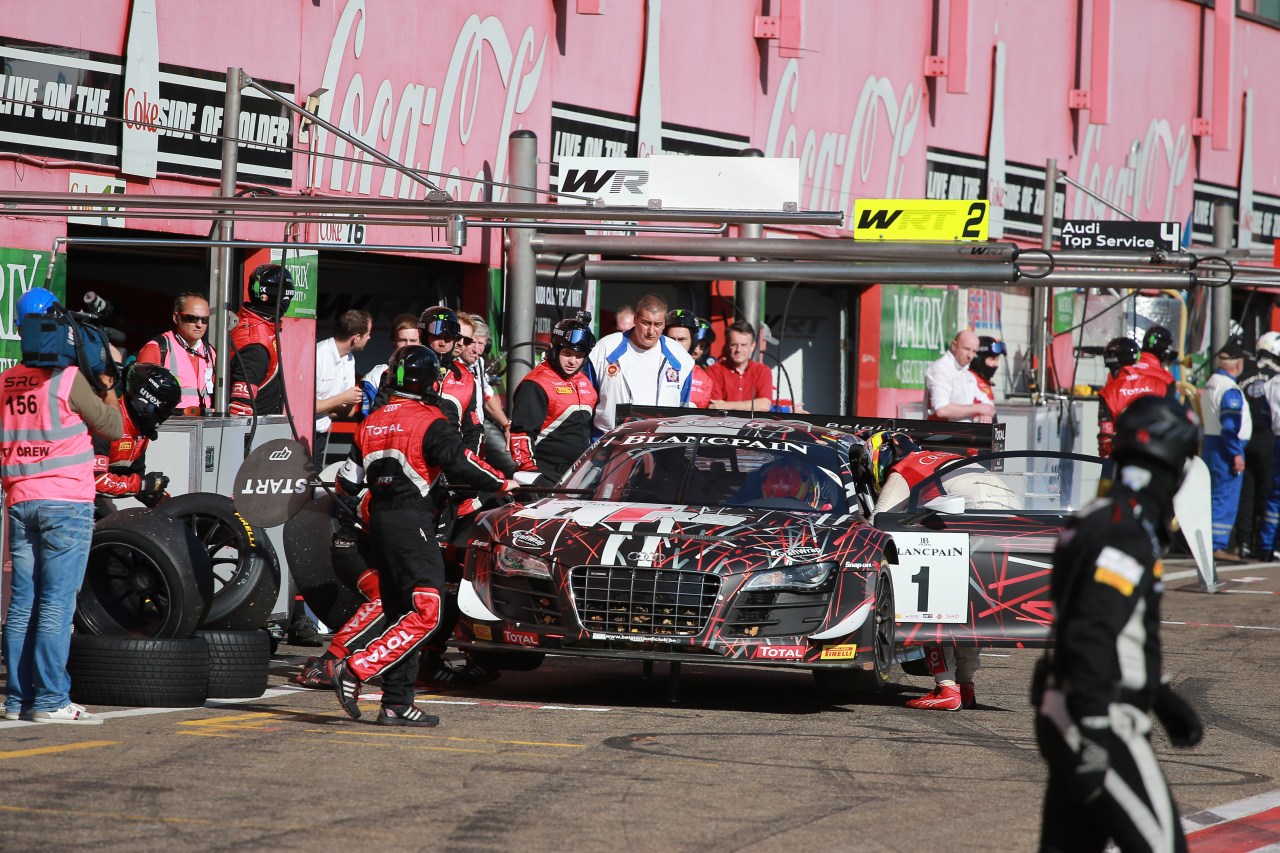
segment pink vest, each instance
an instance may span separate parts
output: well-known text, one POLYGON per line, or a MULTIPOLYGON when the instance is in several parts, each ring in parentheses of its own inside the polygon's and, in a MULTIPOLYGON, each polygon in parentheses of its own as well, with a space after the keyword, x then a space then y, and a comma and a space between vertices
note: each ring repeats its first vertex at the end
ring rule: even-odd
POLYGON ((171 330, 162 335, 166 340, 167 357, 162 365, 178 379, 181 395, 177 408, 180 415, 182 410, 203 405, 207 409, 212 409, 212 401, 207 392, 206 373, 206 365, 213 365, 214 349, 205 341, 204 345, 205 357, 193 355, 178 338, 175 332, 171 330))
POLYGON ((52 500, 74 502, 93 502, 95 495, 92 443, 86 424, 70 406, 70 393, 78 368, 51 369, 30 367, 19 364, 0 374, 0 486, 4 489, 5 507, 28 500, 52 500))

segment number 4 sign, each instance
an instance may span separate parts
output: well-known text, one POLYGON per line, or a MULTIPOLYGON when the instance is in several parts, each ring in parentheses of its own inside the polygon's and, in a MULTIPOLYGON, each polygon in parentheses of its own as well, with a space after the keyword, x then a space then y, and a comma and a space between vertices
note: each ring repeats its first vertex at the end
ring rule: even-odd
POLYGON ((891 566, 897 622, 963 623, 967 621, 970 566, 968 535, 959 533, 917 533, 893 532, 892 536, 898 551, 898 563, 891 566))

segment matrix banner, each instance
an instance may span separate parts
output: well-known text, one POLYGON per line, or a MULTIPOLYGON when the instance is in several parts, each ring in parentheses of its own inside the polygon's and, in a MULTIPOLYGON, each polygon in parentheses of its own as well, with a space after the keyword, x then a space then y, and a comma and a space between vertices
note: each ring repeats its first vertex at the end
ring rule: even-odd
POLYGON ((65 254, 58 254, 55 260, 48 251, 0 247, 0 370, 10 367, 17 363, 21 356, 19 325, 15 317, 16 306, 19 298, 31 288, 48 286, 60 301, 65 301, 65 254), (52 281, 47 282, 50 262, 54 264, 52 281))
POLYGON ((882 313, 879 380, 881 388, 924 389, 924 372, 946 349, 957 330, 958 294, 956 290, 914 285, 881 285, 882 313))

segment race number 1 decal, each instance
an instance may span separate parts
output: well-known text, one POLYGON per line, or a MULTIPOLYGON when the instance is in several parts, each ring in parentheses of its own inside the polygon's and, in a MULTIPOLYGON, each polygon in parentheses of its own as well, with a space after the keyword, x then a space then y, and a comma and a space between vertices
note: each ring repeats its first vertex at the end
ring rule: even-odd
POLYGON ((969 574, 969 535, 958 533, 915 533, 893 532, 892 536, 898 551, 898 564, 891 565, 897 622, 962 623, 967 622, 969 574))

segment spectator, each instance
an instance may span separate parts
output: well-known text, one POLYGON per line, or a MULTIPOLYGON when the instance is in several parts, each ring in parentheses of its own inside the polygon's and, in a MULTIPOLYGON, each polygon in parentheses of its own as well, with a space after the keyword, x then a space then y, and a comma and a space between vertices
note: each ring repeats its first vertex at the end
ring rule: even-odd
MULTIPOLYGON (((703 346, 696 342, 694 337, 700 329, 699 323, 707 323, 685 309, 674 309, 668 312, 664 335, 687 349, 694 363, 691 381, 690 402, 695 408, 707 408, 712 398, 712 381, 706 370, 698 364, 698 357, 695 353, 695 348, 703 346)), ((708 331, 710 326, 706 324, 708 331)))
POLYGON ((164 496, 169 479, 162 472, 145 471, 145 453, 150 441, 157 437, 157 427, 171 415, 180 399, 181 391, 178 381, 167 369, 159 365, 135 363, 125 372, 123 393, 119 401, 122 423, 122 436, 115 440, 97 436, 93 437, 94 466, 98 513, 104 515, 114 511, 113 497, 134 497, 145 506, 154 507, 164 496))
POLYGON ((635 324, 635 310, 629 305, 624 305, 615 312, 615 317, 616 331, 621 332, 631 331, 635 324))
MULTIPOLYGON (((122 436, 122 420, 115 391, 107 390, 101 400, 77 367, 45 368, 18 364, 4 371, 0 389, 0 476, 9 527, 8 544, 12 562, 11 596, 3 629, 3 651, 7 672, 4 719, 67 724, 100 724, 103 719, 71 701, 67 665, 76 597, 85 573, 93 528, 94 466, 90 432, 112 441, 122 436)), ((31 288, 18 299, 16 321, 30 314, 43 315, 57 305, 53 293, 43 288, 31 288)))
POLYGON ((362 351, 368 343, 372 330, 372 316, 364 310, 347 310, 338 317, 335 327, 335 335, 316 343, 315 385, 316 389, 315 416, 314 460, 317 467, 323 467, 328 435, 334 417, 344 419, 353 418, 359 413, 362 396, 361 387, 356 383, 354 353, 362 351))
POLYGON ((592 420, 597 402, 596 391, 582 369, 595 343, 595 338, 587 324, 578 320, 562 320, 551 331, 549 356, 522 380, 515 390, 510 427, 511 456, 522 471, 537 471, 540 475, 536 483, 545 485, 556 482, 590 444, 592 420))
POLYGON ((996 402, 995 393, 991 383, 999 367, 1000 357, 1007 354, 1007 347, 1003 342, 988 336, 980 336, 978 349, 968 368, 974 375, 980 393, 985 400, 993 404, 996 402))
POLYGON ((210 323, 210 305, 203 295, 193 292, 183 292, 174 301, 172 319, 175 328, 156 337, 144 344, 137 356, 137 363, 162 365, 177 378, 181 392, 177 413, 192 415, 206 414, 212 411, 216 352, 204 338, 210 323))
POLYGON ((1161 641, 1162 555, 1173 537, 1173 498, 1180 485, 1187 462, 1196 452, 1200 432, 1183 407, 1172 401, 1148 395, 1127 408, 1117 419, 1113 456, 1120 471, 1112 495, 1085 508, 1062 533, 1053 557, 1051 592, 1055 617, 1051 652, 1044 654, 1033 682, 1031 702, 1038 710, 1035 726, 1038 745, 1050 768, 1044 798, 1040 850, 1104 850, 1110 838, 1122 850, 1185 851, 1187 847, 1177 809, 1152 748, 1150 711, 1154 711, 1174 746, 1189 747, 1199 742, 1204 730, 1193 708, 1175 693, 1162 675, 1161 641))
POLYGON ((930 420, 991 423, 995 414, 995 406, 980 392, 975 375, 967 368, 977 354, 980 342, 977 335, 968 329, 957 332, 948 350, 927 369, 924 380, 926 417, 930 420))
MULTIPOLYGON (((394 352, 407 345, 419 345, 421 341, 417 315, 404 313, 396 316, 392 321, 390 339, 394 352)), ((384 363, 376 366, 365 373, 360 383, 362 395, 361 414, 366 416, 381 403, 375 403, 379 395, 382 380, 388 365, 384 363)))
POLYGON ((293 278, 288 270, 277 264, 262 264, 255 269, 245 286, 243 303, 238 313, 239 322, 230 335, 231 359, 229 366, 230 394, 230 413, 237 415, 274 415, 283 413, 284 383, 279 364, 276 318, 284 316, 294 296, 293 278))
POLYGON ((1280 333, 1270 331, 1259 336, 1256 346, 1256 359, 1248 359, 1244 370, 1237 380, 1249 409, 1253 436, 1245 448, 1245 468, 1242 476, 1241 493, 1235 533, 1237 551, 1241 558, 1270 560, 1270 537, 1263 546, 1261 532, 1272 483, 1274 458, 1271 428, 1271 409, 1265 392, 1266 382, 1280 370, 1280 362, 1271 351, 1280 339, 1280 333))
POLYGON ((1231 340, 1217 354, 1217 369, 1201 392, 1201 408, 1205 435, 1202 455, 1209 469, 1211 482, 1212 536, 1215 559, 1238 560, 1227 549, 1238 509, 1241 477, 1244 467, 1244 449, 1251 436, 1252 422, 1245 411, 1244 396, 1235 380, 1243 369, 1245 352, 1238 342, 1231 340))
POLYGON ((442 368, 448 371, 441 388, 439 406, 451 423, 459 429, 465 448, 478 454, 482 436, 482 431, 473 402, 477 393, 474 379, 469 371, 464 369, 456 357, 462 337, 462 327, 457 315, 453 310, 443 306, 437 306, 424 310, 419 318, 419 326, 426 346, 437 353, 442 368))
POLYGON ((621 403, 656 406, 682 406, 689 402, 693 360, 683 347, 669 346, 663 334, 668 306, 660 296, 649 294, 639 300, 635 309, 635 327, 626 332, 616 332, 607 336, 592 350, 587 370, 599 397, 594 422, 596 434, 607 432, 615 426, 616 406, 621 403))
POLYGON ((490 327, 478 314, 463 315, 470 324, 472 343, 464 348, 463 357, 469 368, 483 397, 483 405, 476 410, 483 430, 482 455, 490 465, 496 468, 506 476, 513 474, 516 469, 516 465, 507 452, 507 433, 510 427, 510 421, 503 408, 500 397, 495 392, 488 375, 486 359, 490 342, 490 327))
POLYGON ((756 329, 747 321, 737 321, 728 326, 726 346, 720 362, 707 369, 712 381, 712 397, 709 408, 767 412, 772 408, 773 390, 771 372, 762 363, 753 360, 757 342, 756 329))

